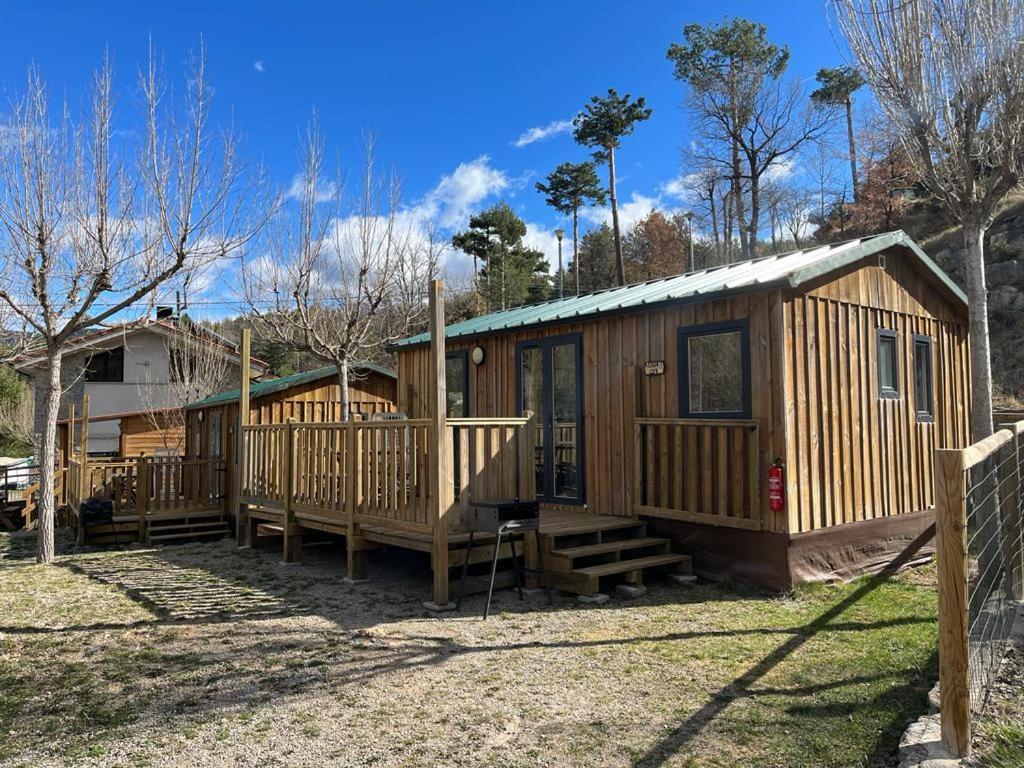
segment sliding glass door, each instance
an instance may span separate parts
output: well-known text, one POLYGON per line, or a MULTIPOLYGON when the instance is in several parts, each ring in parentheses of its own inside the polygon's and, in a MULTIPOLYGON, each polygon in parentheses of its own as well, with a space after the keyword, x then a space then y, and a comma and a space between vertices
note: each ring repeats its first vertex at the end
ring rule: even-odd
POLYGON ((517 348, 517 403, 519 413, 529 409, 537 415, 534 443, 534 466, 538 499, 554 503, 582 503, 585 499, 583 483, 583 412, 581 355, 582 347, 579 334, 518 343, 517 348))

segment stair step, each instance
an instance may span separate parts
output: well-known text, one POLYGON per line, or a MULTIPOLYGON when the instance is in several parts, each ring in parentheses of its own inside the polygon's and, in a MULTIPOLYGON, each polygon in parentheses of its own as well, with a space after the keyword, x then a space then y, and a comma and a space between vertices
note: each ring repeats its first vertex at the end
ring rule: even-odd
POLYGON ((225 527, 220 529, 209 530, 190 532, 183 532, 174 534, 158 535, 152 535, 148 537, 150 542, 167 540, 192 538, 202 536, 212 536, 216 535, 223 536, 229 534, 229 530, 225 527))
POLYGON ((167 532, 175 530, 201 528, 224 527, 226 522, 222 519, 217 521, 194 523, 185 523, 170 525, 150 525, 149 530, 155 532, 167 532))
POLYGON ((222 518, 225 513, 221 510, 189 511, 185 508, 179 511, 169 510, 147 514, 147 519, 152 522, 165 520, 170 521, 176 521, 184 519, 215 518, 222 518))
POLYGON ((615 552, 667 544, 669 540, 665 538, 655 537, 642 537, 631 539, 625 539, 553 550, 551 554, 572 559, 615 552))
POLYGON ((574 569, 573 573, 593 577, 599 577, 649 568, 680 563, 689 563, 691 559, 689 555, 670 553, 655 555, 574 569))

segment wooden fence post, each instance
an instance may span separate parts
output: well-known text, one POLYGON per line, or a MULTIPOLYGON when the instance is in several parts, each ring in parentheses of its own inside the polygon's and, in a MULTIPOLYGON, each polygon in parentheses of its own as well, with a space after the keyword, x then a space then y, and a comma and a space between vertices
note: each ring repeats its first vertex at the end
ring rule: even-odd
POLYGON ((449 448, 446 423, 447 401, 445 371, 445 331, 443 281, 432 280, 429 300, 430 356, 429 383, 433 438, 429 457, 430 517, 433 529, 433 602, 425 604, 431 610, 449 610, 455 607, 449 600, 448 515, 451 493, 449 471, 449 448))
POLYGON ((965 464, 962 450, 941 449, 936 451, 935 483, 936 539, 939 599, 939 658, 941 735, 944 743, 954 757, 963 757, 969 755, 971 739, 970 718, 968 624, 968 573, 966 517, 965 464))
POLYGON ((140 455, 137 462, 136 473, 136 499, 139 533, 139 542, 143 544, 148 543, 148 536, 147 517, 149 492, 148 475, 148 466, 145 456, 140 455))
POLYGON ((347 558, 347 578, 350 582, 363 581, 366 577, 366 554, 359 532, 359 525, 356 520, 359 484, 357 472, 358 439, 357 423, 353 417, 349 416, 345 429, 345 472, 344 477, 347 520, 346 550, 347 558))
POLYGON ((301 528, 296 525, 292 504, 292 498, 294 494, 294 484, 296 456, 294 449, 294 442, 295 434, 294 430, 295 418, 290 418, 286 424, 283 462, 284 498, 284 512, 283 531, 284 535, 283 550, 283 562, 288 563, 301 562, 301 528))
POLYGON ((251 329, 244 326, 241 330, 240 367, 241 371, 238 407, 236 445, 231 486, 236 522, 236 543, 240 547, 253 545, 255 536, 249 523, 247 505, 241 502, 243 474, 246 466, 246 451, 247 447, 245 429, 250 423, 250 403, 251 329))

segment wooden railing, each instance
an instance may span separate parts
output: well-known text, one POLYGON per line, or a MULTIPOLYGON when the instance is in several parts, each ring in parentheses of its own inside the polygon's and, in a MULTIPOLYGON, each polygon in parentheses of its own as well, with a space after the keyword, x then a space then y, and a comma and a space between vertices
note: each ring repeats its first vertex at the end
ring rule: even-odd
POLYGON ((186 510, 223 508, 226 490, 225 463, 222 459, 190 459, 179 457, 147 457, 106 459, 89 457, 83 469, 80 457, 69 457, 67 472, 67 499, 72 508, 77 512, 82 501, 89 498, 102 497, 113 502, 115 514, 139 513, 140 517, 147 514, 179 512, 186 510))
POLYGON ((437 450, 430 419, 407 419, 321 424, 296 423, 243 427, 244 449, 241 473, 241 503, 343 521, 351 510, 356 523, 424 532, 432 531, 428 501, 431 495, 428 466, 435 455, 451 462, 453 513, 448 515, 449 528, 457 530, 464 525, 464 511, 472 499, 511 497, 533 498, 533 468, 530 441, 521 436, 528 427, 528 418, 448 419, 445 448, 437 450))
POLYGON ((660 418, 635 418, 635 507, 638 514, 706 524, 751 529, 761 529, 759 446, 759 424, 752 420, 716 420, 660 418))
MULTIPOLYGON (((41 484, 38 464, 0 468, 0 489, 5 505, 24 503, 20 510, 22 530, 29 530, 35 526, 41 484)), ((54 478, 54 493, 55 505, 58 509, 66 503, 65 494, 65 470, 56 468, 54 478)), ((3 519, 4 526, 10 528, 17 527, 16 513, 12 513, 12 517, 3 519)))

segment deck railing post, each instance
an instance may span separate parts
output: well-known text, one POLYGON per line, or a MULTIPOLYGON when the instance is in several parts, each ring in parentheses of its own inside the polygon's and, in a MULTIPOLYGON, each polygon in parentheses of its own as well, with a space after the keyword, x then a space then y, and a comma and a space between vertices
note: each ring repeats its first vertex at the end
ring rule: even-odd
POLYGON ((428 465, 431 509, 430 519, 433 530, 433 601, 427 607, 437 610, 447 610, 455 607, 449 600, 448 516, 452 488, 448 470, 450 465, 450 448, 448 444, 446 419, 447 405, 445 370, 445 332, 443 282, 439 280, 432 280, 429 299, 430 335, 429 386, 431 397, 432 434, 428 465))
POLYGON ((148 481, 148 466, 145 456, 140 455, 137 462, 136 471, 136 501, 138 518, 139 542, 145 545, 148 541, 147 515, 149 494, 148 481))
POLYGON ((937 561, 939 596, 939 670, 941 703, 940 710, 942 740, 953 756, 962 758, 970 753, 970 717, 968 625, 968 576, 965 474, 964 456, 961 450, 943 449, 936 451, 935 492, 937 561))
POLYGON ((364 580, 366 575, 366 554, 359 535, 359 525, 356 519, 358 502, 357 457, 358 448, 357 441, 358 436, 357 423, 351 416, 345 426, 345 466, 344 483, 347 531, 346 540, 347 568, 347 579, 352 582, 364 580))
POLYGON ((236 447, 234 453, 234 470, 230 485, 236 521, 236 542, 238 546, 253 546, 254 533, 249 525, 248 506, 241 502, 243 478, 247 463, 246 450, 247 450, 246 429, 250 422, 250 400, 249 395, 251 366, 251 329, 244 326, 241 330, 240 353, 240 383, 237 422, 236 447))
POLYGON ((286 424, 284 440, 283 463, 283 502, 284 506, 283 529, 284 536, 283 549, 283 561, 288 563, 301 561, 301 530, 296 524, 292 504, 292 500, 294 493, 294 481, 296 470, 296 457, 294 449, 294 418, 290 418, 286 424))

